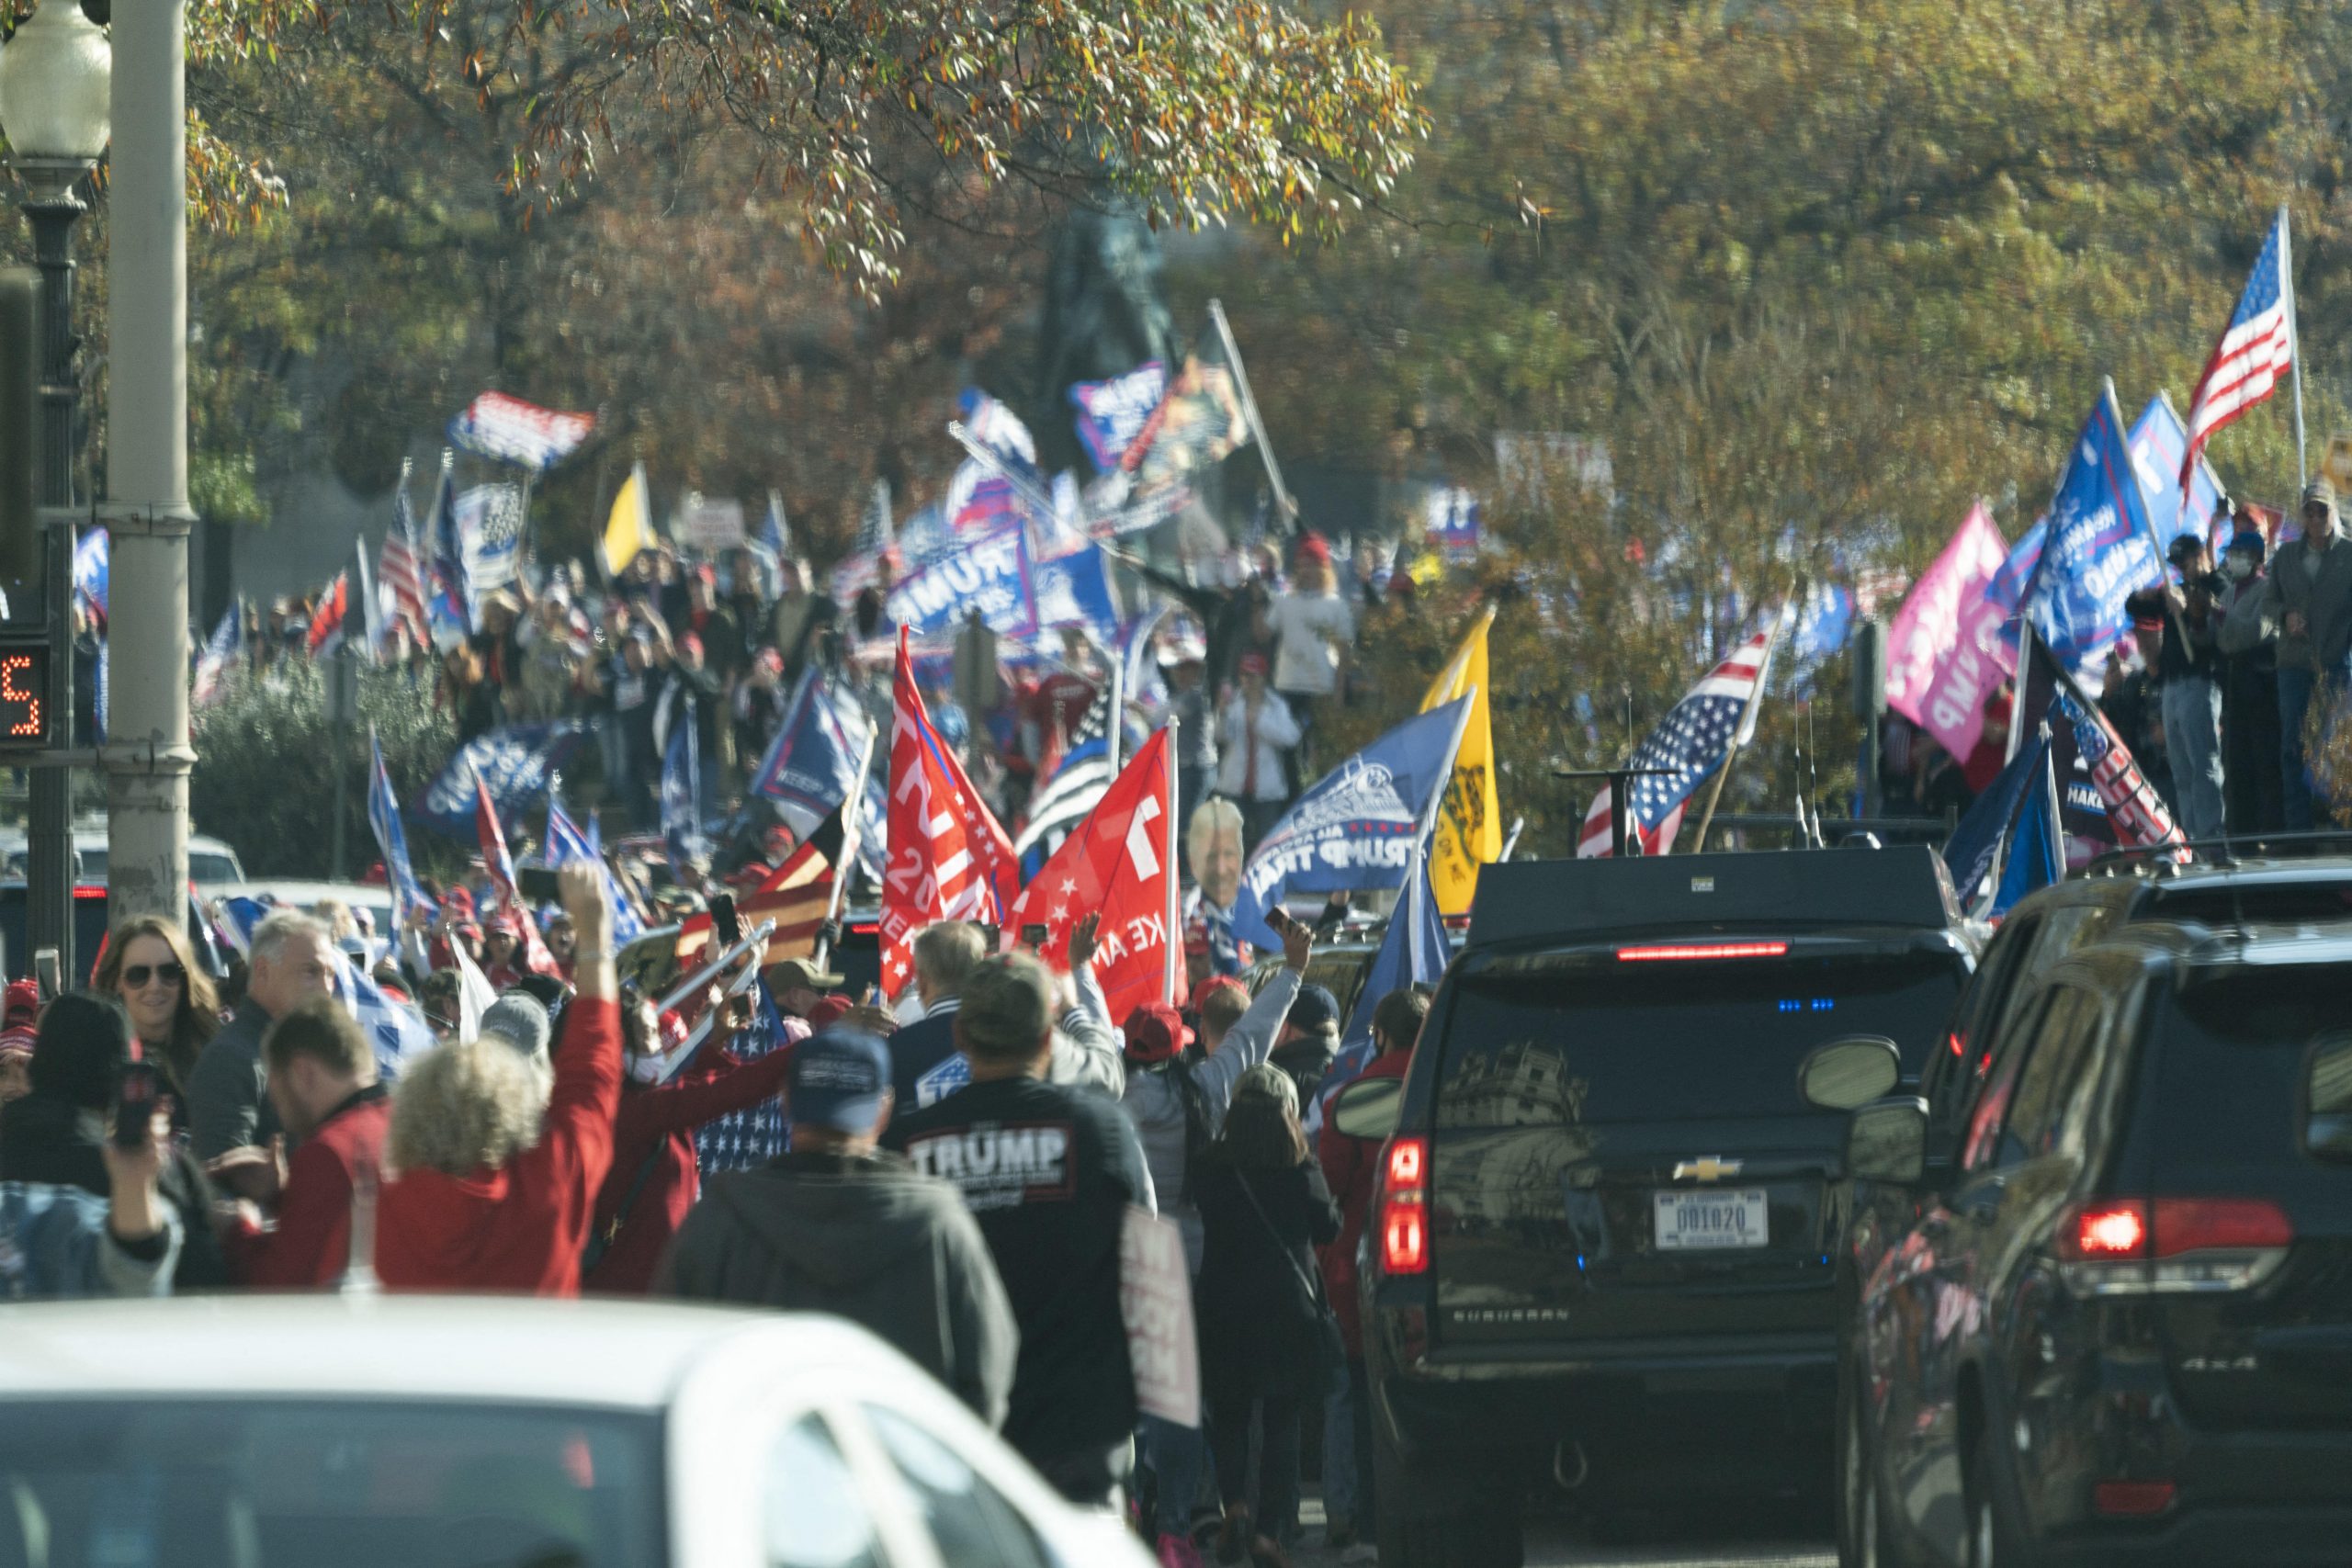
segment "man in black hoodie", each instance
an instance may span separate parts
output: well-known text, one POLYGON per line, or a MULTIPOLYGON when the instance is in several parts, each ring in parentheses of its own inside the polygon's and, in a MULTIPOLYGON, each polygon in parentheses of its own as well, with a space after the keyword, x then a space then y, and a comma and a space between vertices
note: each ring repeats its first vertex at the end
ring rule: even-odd
POLYGON ((716 1176, 680 1230, 654 1281, 656 1295, 834 1314, 861 1324, 924 1368, 994 1428, 1006 1418, 1019 1346, 1013 1313, 983 1235, 955 1188, 876 1146, 892 1110, 889 1051, 872 1034, 836 1026, 803 1041, 795 1051, 786 1081, 793 1149, 759 1169, 716 1176))
POLYGON ((1297 1089, 1302 1108, 1315 1105, 1323 1080, 1336 1059, 1341 1023, 1336 998, 1327 987, 1312 984, 1301 986, 1268 1060, 1291 1077, 1297 1089))

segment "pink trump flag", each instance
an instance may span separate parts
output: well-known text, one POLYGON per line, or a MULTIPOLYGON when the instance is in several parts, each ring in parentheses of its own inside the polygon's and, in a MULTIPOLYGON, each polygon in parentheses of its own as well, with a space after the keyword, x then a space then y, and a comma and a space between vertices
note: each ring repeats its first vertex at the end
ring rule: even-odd
POLYGON ((1999 636, 2006 615, 1999 606, 1987 601, 1984 591, 2007 557, 2008 546, 1981 502, 1973 508, 1945 548, 1917 582, 1894 619, 1889 635, 1886 693, 1888 706, 1923 727, 1954 757, 1965 759, 1975 747, 1983 730, 1984 701, 2012 671, 2014 656, 1999 636))

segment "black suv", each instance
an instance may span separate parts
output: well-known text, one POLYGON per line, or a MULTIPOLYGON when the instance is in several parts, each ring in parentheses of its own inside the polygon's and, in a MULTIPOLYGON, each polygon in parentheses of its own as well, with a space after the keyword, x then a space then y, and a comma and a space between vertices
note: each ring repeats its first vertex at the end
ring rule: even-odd
POLYGON ((1864 1289, 1844 1383, 1841 1557, 1849 1564, 2312 1564, 2352 1560, 2352 926, 2253 926, 2219 932, 2196 922, 2143 921, 2064 961, 2029 987, 1983 1075, 1949 1172, 1926 1170, 1928 1108, 1917 1099, 1875 1104, 1854 1115, 1847 1168, 1884 1194, 1914 1182, 1918 1217, 1892 1235, 1864 1289))
POLYGON ((1829 1490, 1839 1326, 1852 1303, 1838 1177, 1849 1110, 1917 1071, 1939 1042, 1973 959, 1940 862, 1924 847, 1497 864, 1485 868, 1468 941, 1441 985, 1399 1097, 1367 1120, 1379 1083, 1344 1091, 1332 1114, 1359 1136, 1396 1125, 1367 1236, 1363 1307, 1385 1567, 1518 1562, 1518 1505, 1532 1485, 1591 1483, 1605 1495, 1666 1501, 1693 1487, 1829 1490))
POLYGON ((2016 906, 1990 942, 1955 1015, 1947 1044, 1928 1063, 1922 1088, 1930 1108, 1929 1169, 1939 1172, 1956 1150, 1962 1125, 1991 1060, 2037 980, 2065 957, 2137 921, 2167 920, 2228 925, 2239 922, 2329 922, 2352 920, 2352 840, 2341 833, 2312 833, 2203 845, 2199 852, 2213 857, 2183 865, 2152 852, 2125 852, 2095 862, 2086 874, 2043 889, 2016 906))

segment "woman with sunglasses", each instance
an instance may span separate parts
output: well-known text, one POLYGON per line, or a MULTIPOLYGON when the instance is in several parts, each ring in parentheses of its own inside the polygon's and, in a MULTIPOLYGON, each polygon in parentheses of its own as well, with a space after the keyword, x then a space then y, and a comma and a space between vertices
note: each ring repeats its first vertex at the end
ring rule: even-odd
POLYGON ((188 941, 181 926, 158 915, 141 915, 125 921, 112 932, 94 978, 94 989, 122 1001, 145 1056, 161 1064, 175 1093, 175 1124, 185 1123, 187 1086, 200 1053, 220 1026, 220 1005, 209 976, 197 967, 188 941))

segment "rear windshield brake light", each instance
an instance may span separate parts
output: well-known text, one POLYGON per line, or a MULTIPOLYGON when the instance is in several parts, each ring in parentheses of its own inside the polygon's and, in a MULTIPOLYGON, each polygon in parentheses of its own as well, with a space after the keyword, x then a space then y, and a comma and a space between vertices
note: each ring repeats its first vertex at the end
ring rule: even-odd
POLYGON ((1655 944, 1621 946, 1615 952, 1620 962, 1712 961, 1783 957, 1788 953, 1789 944, 1784 942, 1655 944))

